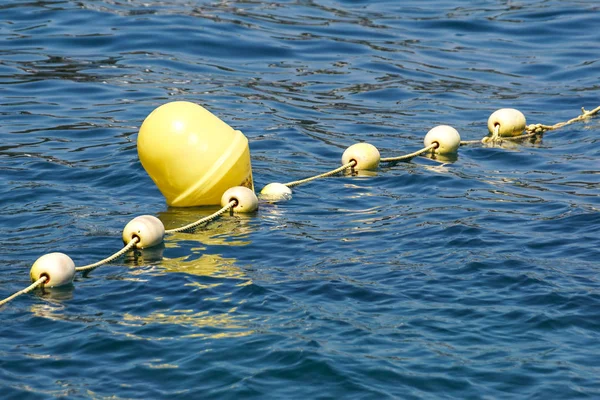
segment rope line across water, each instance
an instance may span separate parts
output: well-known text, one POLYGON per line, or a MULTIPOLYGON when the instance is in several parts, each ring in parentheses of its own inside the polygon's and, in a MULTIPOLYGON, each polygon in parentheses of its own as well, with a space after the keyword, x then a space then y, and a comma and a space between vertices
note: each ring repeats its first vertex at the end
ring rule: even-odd
POLYGON ((582 107, 582 114, 576 117, 564 122, 560 122, 553 125, 535 124, 531 124, 526 127, 526 131, 531 134, 545 133, 546 131, 558 129, 575 122, 581 121, 600 112, 600 105, 594 109, 589 111, 582 107))
POLYGON ((461 140, 460 142, 460 146, 470 145, 475 144, 480 144, 482 143, 482 139, 478 140, 461 140))
POLYGON ((28 293, 44 283, 48 278, 45 276, 43 276, 36 281, 26 288, 21 290, 6 298, 0 301, 0 306, 1 306, 19 296, 28 293))
POLYGON ((435 142, 430 145, 422 149, 409 154, 404 155, 395 157, 380 158, 380 162, 392 162, 409 160, 415 157, 425 153, 429 151, 438 147, 439 147, 439 143, 435 142))
MULTIPOLYGON (((465 145, 494 142, 500 142, 504 140, 515 141, 532 137, 550 130, 554 130, 576 122, 581 121, 600 112, 600 105, 594 109, 589 111, 582 108, 582 114, 565 122, 560 122, 553 125, 533 124, 526 126, 524 134, 512 137, 500 137, 498 125, 495 129, 491 136, 487 136, 479 140, 470 140, 460 141, 461 146, 465 145)), ((168 234, 191 231, 201 224, 209 222, 215 219, 228 211, 232 211, 234 207, 238 204, 237 200, 231 200, 229 203, 214 213, 182 227, 163 231, 168 234)), ((76 272, 88 271, 110 262, 121 256, 128 251, 135 247, 140 240, 138 237, 133 237, 131 241, 119 251, 108 257, 95 263, 75 268, 76 272)), ((317 179, 328 177, 352 168, 353 169, 358 163, 354 160, 351 161, 333 170, 318 175, 303 179, 290 182, 283 184, 289 188, 313 181, 317 179)), ((435 142, 430 145, 418 151, 404 155, 395 157, 380 158, 379 162, 392 162, 408 160, 439 147, 439 143, 435 142)), ((21 295, 28 293, 44 283, 48 280, 48 276, 43 276, 27 287, 0 301, 1 306, 21 295)))
POLYGON ((202 224, 213 220, 220 216, 231 209, 237 205, 237 200, 231 200, 230 202, 219 210, 212 214, 182 227, 173 229, 165 230, 165 233, 169 234, 181 232, 188 232, 192 230, 198 226, 202 224))
POLYGON ((553 125, 547 125, 539 123, 527 125, 523 134, 521 135, 510 137, 500 137, 497 132, 498 128, 497 126, 491 137, 487 136, 479 140, 465 140, 460 142, 461 146, 474 144, 487 143, 494 143, 504 141, 516 141, 533 137, 551 130, 555 130, 576 122, 582 121, 600 112, 600 106, 599 106, 589 111, 582 107, 582 114, 567 121, 557 123, 553 125))
POLYGON ((100 266, 108 263, 118 258, 128 251, 132 249, 139 241, 139 237, 134 237, 129 243, 120 250, 112 255, 106 258, 95 263, 75 268, 75 271, 81 272, 82 271, 88 271, 96 268, 100 266))
POLYGON ((340 167, 328 172, 307 178, 295 181, 284 183, 284 185, 290 188, 297 186, 301 184, 310 182, 317 179, 331 176, 346 170, 346 169, 353 168, 357 164, 355 160, 352 160, 340 167))
POLYGON ((533 137, 539 134, 541 134, 537 132, 530 132, 532 133, 523 134, 518 136, 510 137, 505 137, 499 138, 499 141, 505 141, 503 140, 512 141, 516 141, 533 137))
MULTIPOLYGON (((108 263, 118 258, 133 248, 141 240, 137 237, 133 237, 131 241, 119 251, 108 257, 95 263, 75 268, 75 271, 80 272, 86 272, 108 263)), ((182 227, 169 230, 166 230, 165 233, 169 233, 184 232, 192 230, 199 225, 213 220, 237 205, 237 200, 233 200, 216 212, 195 222, 182 227)), ((0 306, 2 306, 20 295, 28 293, 44 283, 49 279, 45 276, 43 276, 26 288, 17 292, 10 296, 0 301, 0 306)))

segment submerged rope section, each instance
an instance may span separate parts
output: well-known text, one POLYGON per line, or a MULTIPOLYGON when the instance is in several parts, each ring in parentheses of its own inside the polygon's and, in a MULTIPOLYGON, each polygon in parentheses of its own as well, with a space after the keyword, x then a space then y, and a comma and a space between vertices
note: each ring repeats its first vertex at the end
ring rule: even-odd
POLYGON ((506 137, 498 138, 497 141, 516 141, 533 137, 538 135, 542 133, 540 132, 531 132, 529 133, 520 135, 512 137, 506 137))
POLYGON ((1 306, 19 296, 28 293, 44 283, 48 278, 45 276, 43 276, 36 281, 26 288, 21 290, 6 298, 0 301, 0 306, 1 306))
POLYGON ((481 140, 461 140, 460 142, 460 146, 470 145, 475 144, 481 144, 483 139, 479 139, 481 140))
POLYGON ((346 170, 354 167, 358 163, 354 160, 352 160, 340 167, 325 173, 314 176, 307 178, 286 183, 282 184, 289 188, 297 186, 301 184, 307 183, 318 179, 328 177, 337 174, 346 170))
POLYGON ((165 231, 166 234, 169 234, 181 232, 188 232, 193 231, 196 227, 200 225, 211 221, 217 218, 237 205, 237 200, 231 200, 230 202, 219 210, 214 213, 210 215, 200 219, 194 222, 179 228, 170 229, 165 231))

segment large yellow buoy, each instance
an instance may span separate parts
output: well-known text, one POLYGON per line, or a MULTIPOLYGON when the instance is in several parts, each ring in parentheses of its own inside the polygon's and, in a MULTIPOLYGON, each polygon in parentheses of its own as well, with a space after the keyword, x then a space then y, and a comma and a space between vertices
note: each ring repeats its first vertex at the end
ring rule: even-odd
POLYGON ((138 154, 142 165, 165 197, 168 205, 179 207, 210 205, 219 205, 224 192, 233 186, 244 186, 254 191, 248 140, 239 130, 235 130, 203 107, 190 102, 177 101, 165 104, 155 109, 144 121, 139 131, 137 144, 138 154))

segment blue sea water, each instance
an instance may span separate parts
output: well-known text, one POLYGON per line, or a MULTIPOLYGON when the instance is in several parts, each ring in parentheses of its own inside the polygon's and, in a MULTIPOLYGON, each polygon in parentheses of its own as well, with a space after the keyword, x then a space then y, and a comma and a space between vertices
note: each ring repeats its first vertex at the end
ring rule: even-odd
MULTIPOLYGON (((600 120, 598 116, 514 145, 461 147, 454 163, 421 157, 357 176, 341 175, 297 187, 289 202, 262 205, 256 214, 225 216, 193 234, 169 235, 163 246, 134 252, 87 275, 78 275, 70 288, 36 290, 0 307, 0 397, 4 399, 76 398, 111 399, 157 398, 340 398, 553 399, 600 398, 600 120)), ((466 141, 485 137, 487 117, 497 108, 512 107, 523 111, 529 123, 555 124, 600 105, 600 7, 596 1, 416 1, 284 0, 279 2, 170 0, 1 1, 0 10, 0 300, 29 285, 29 266, 43 254, 60 250, 82 265, 97 261, 120 249, 123 225, 138 214, 156 215, 169 229, 196 220, 217 208, 170 209, 138 161, 136 138, 140 123, 154 108, 169 101, 184 100, 200 103, 249 138, 256 188, 318 174, 337 167, 344 149, 355 142, 372 142, 386 158, 418 150, 427 131, 437 124, 452 124, 466 141)))

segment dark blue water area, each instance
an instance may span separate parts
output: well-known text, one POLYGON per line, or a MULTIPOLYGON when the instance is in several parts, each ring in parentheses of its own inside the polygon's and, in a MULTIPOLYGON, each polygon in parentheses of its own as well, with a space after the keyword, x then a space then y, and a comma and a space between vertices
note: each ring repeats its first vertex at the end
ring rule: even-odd
MULTIPOLYGON (((460 147, 456 160, 417 158, 356 175, 343 174, 295 187, 291 201, 261 204, 257 213, 225 215, 194 233, 169 235, 161 246, 135 251, 88 274, 78 274, 72 287, 34 290, 0 307, 0 391, 2 399, 79 398, 331 398, 564 399, 600 397, 600 117, 594 117, 523 142, 460 147)), ((219 207, 170 208, 140 164, 136 147, 138 128, 155 107, 173 100, 198 102, 249 138, 256 190, 271 182, 288 182, 337 168, 343 151, 354 142, 370 142, 387 158, 421 149, 426 131, 438 124, 453 125, 467 141, 487 136, 487 117, 499 107, 521 109, 529 123, 555 124, 600 105, 600 7, 596 1, 302 1, 219 1, 57 0, 53 1, 0 1, 0 300, 28 286, 31 264, 44 253, 66 252, 79 265, 95 262, 122 248, 121 229, 137 214, 157 215, 168 228, 184 225, 214 211, 219 207)))

